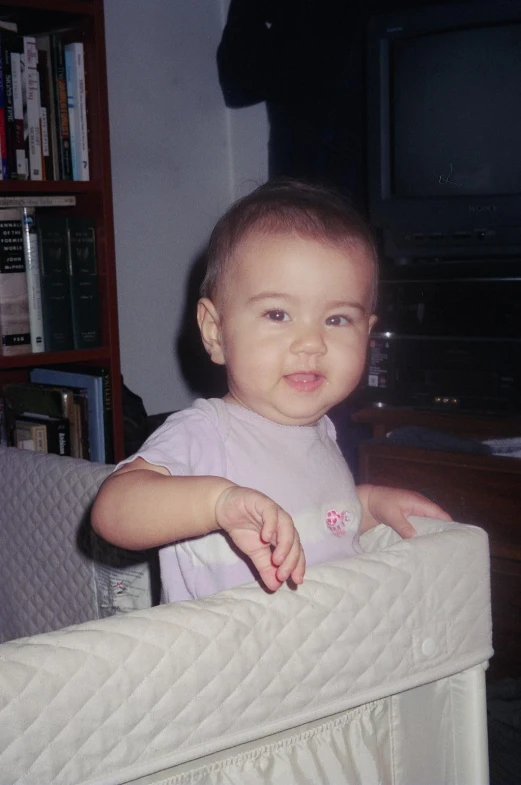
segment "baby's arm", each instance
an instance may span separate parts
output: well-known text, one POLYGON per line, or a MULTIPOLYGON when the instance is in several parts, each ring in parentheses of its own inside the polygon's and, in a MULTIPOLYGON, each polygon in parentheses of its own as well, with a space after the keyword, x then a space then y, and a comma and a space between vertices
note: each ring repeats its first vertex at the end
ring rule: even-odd
POLYGON ((124 465, 105 480, 94 503, 91 518, 93 528, 108 541, 128 549, 143 549, 164 545, 178 540, 204 535, 220 529, 226 531, 239 550, 252 560, 266 586, 274 591, 290 576, 295 583, 302 583, 305 567, 304 553, 291 517, 268 497, 252 489, 240 487, 223 478, 210 476, 174 477, 163 467, 150 464, 141 458, 136 458, 132 463, 124 465))
POLYGON ((415 515, 436 518, 448 521, 452 520, 451 516, 436 504, 420 494, 413 491, 380 486, 366 485, 357 486, 357 492, 363 508, 363 516, 360 530, 361 534, 380 523, 387 525, 393 529, 404 538, 413 537, 417 532, 408 520, 408 516, 415 515))

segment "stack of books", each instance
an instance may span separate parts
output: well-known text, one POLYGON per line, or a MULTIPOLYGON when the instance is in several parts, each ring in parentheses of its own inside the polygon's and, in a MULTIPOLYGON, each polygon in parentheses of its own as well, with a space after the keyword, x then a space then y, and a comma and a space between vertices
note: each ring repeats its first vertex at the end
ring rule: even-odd
POLYGON ((25 207, 0 208, 0 354, 7 356, 23 354, 96 348, 100 346, 100 312, 94 219, 87 217, 55 215, 26 205, 25 207))
POLYGON ((102 367, 67 366, 63 367, 38 367, 31 370, 28 383, 9 383, 4 386, 0 410, 0 439, 4 444, 30 450, 66 455, 104 463, 113 463, 112 391, 109 370, 102 367))
POLYGON ((45 180, 89 180, 89 166, 84 51, 83 42, 65 42, 61 33, 38 35, 20 35, 14 23, 0 21, 0 154, 1 160, 0 175, 2 179, 45 180))

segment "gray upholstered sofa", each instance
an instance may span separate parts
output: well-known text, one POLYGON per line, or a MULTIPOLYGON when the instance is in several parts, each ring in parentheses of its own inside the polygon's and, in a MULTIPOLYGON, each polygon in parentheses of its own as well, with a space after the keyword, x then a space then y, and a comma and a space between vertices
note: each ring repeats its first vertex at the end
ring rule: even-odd
POLYGON ((383 526, 363 536, 363 556, 309 569, 303 585, 293 592, 285 586, 273 596, 252 584, 199 601, 152 607, 150 570, 142 555, 129 565, 128 555, 103 547, 88 534, 88 510, 97 488, 110 468, 81 461, 0 448, 1 491, 0 496, 0 627, 5 642, 0 645, 0 785, 80 785, 232 783, 238 785, 355 784, 438 785, 465 782, 482 785, 488 781, 484 670, 492 653, 487 538, 480 528, 416 519, 419 536, 404 542, 383 526))

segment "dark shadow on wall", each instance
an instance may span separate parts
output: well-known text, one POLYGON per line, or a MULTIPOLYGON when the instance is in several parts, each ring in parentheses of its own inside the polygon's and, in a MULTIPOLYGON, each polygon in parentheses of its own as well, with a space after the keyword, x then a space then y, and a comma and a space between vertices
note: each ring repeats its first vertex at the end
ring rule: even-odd
POLYGON ((196 258, 188 278, 184 310, 175 348, 184 380, 191 391, 198 397, 222 397, 227 391, 224 368, 211 362, 203 346, 200 336, 196 318, 196 309, 199 293, 205 270, 205 253, 201 252, 196 258))

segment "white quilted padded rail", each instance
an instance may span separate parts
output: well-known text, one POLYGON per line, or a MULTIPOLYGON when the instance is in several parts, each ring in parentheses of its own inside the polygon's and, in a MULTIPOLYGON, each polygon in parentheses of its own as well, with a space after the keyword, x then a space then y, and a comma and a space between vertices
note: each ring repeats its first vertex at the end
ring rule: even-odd
POLYGON ((200 601, 170 605, 96 621, 0 646, 0 782, 21 785, 74 785, 122 783, 146 774, 438 679, 487 661, 492 654, 487 539, 483 531, 473 527, 414 519, 421 536, 403 542, 382 526, 363 537, 367 552, 358 558, 309 569, 303 585, 293 592, 285 587, 271 597, 256 586, 241 587, 200 601))

